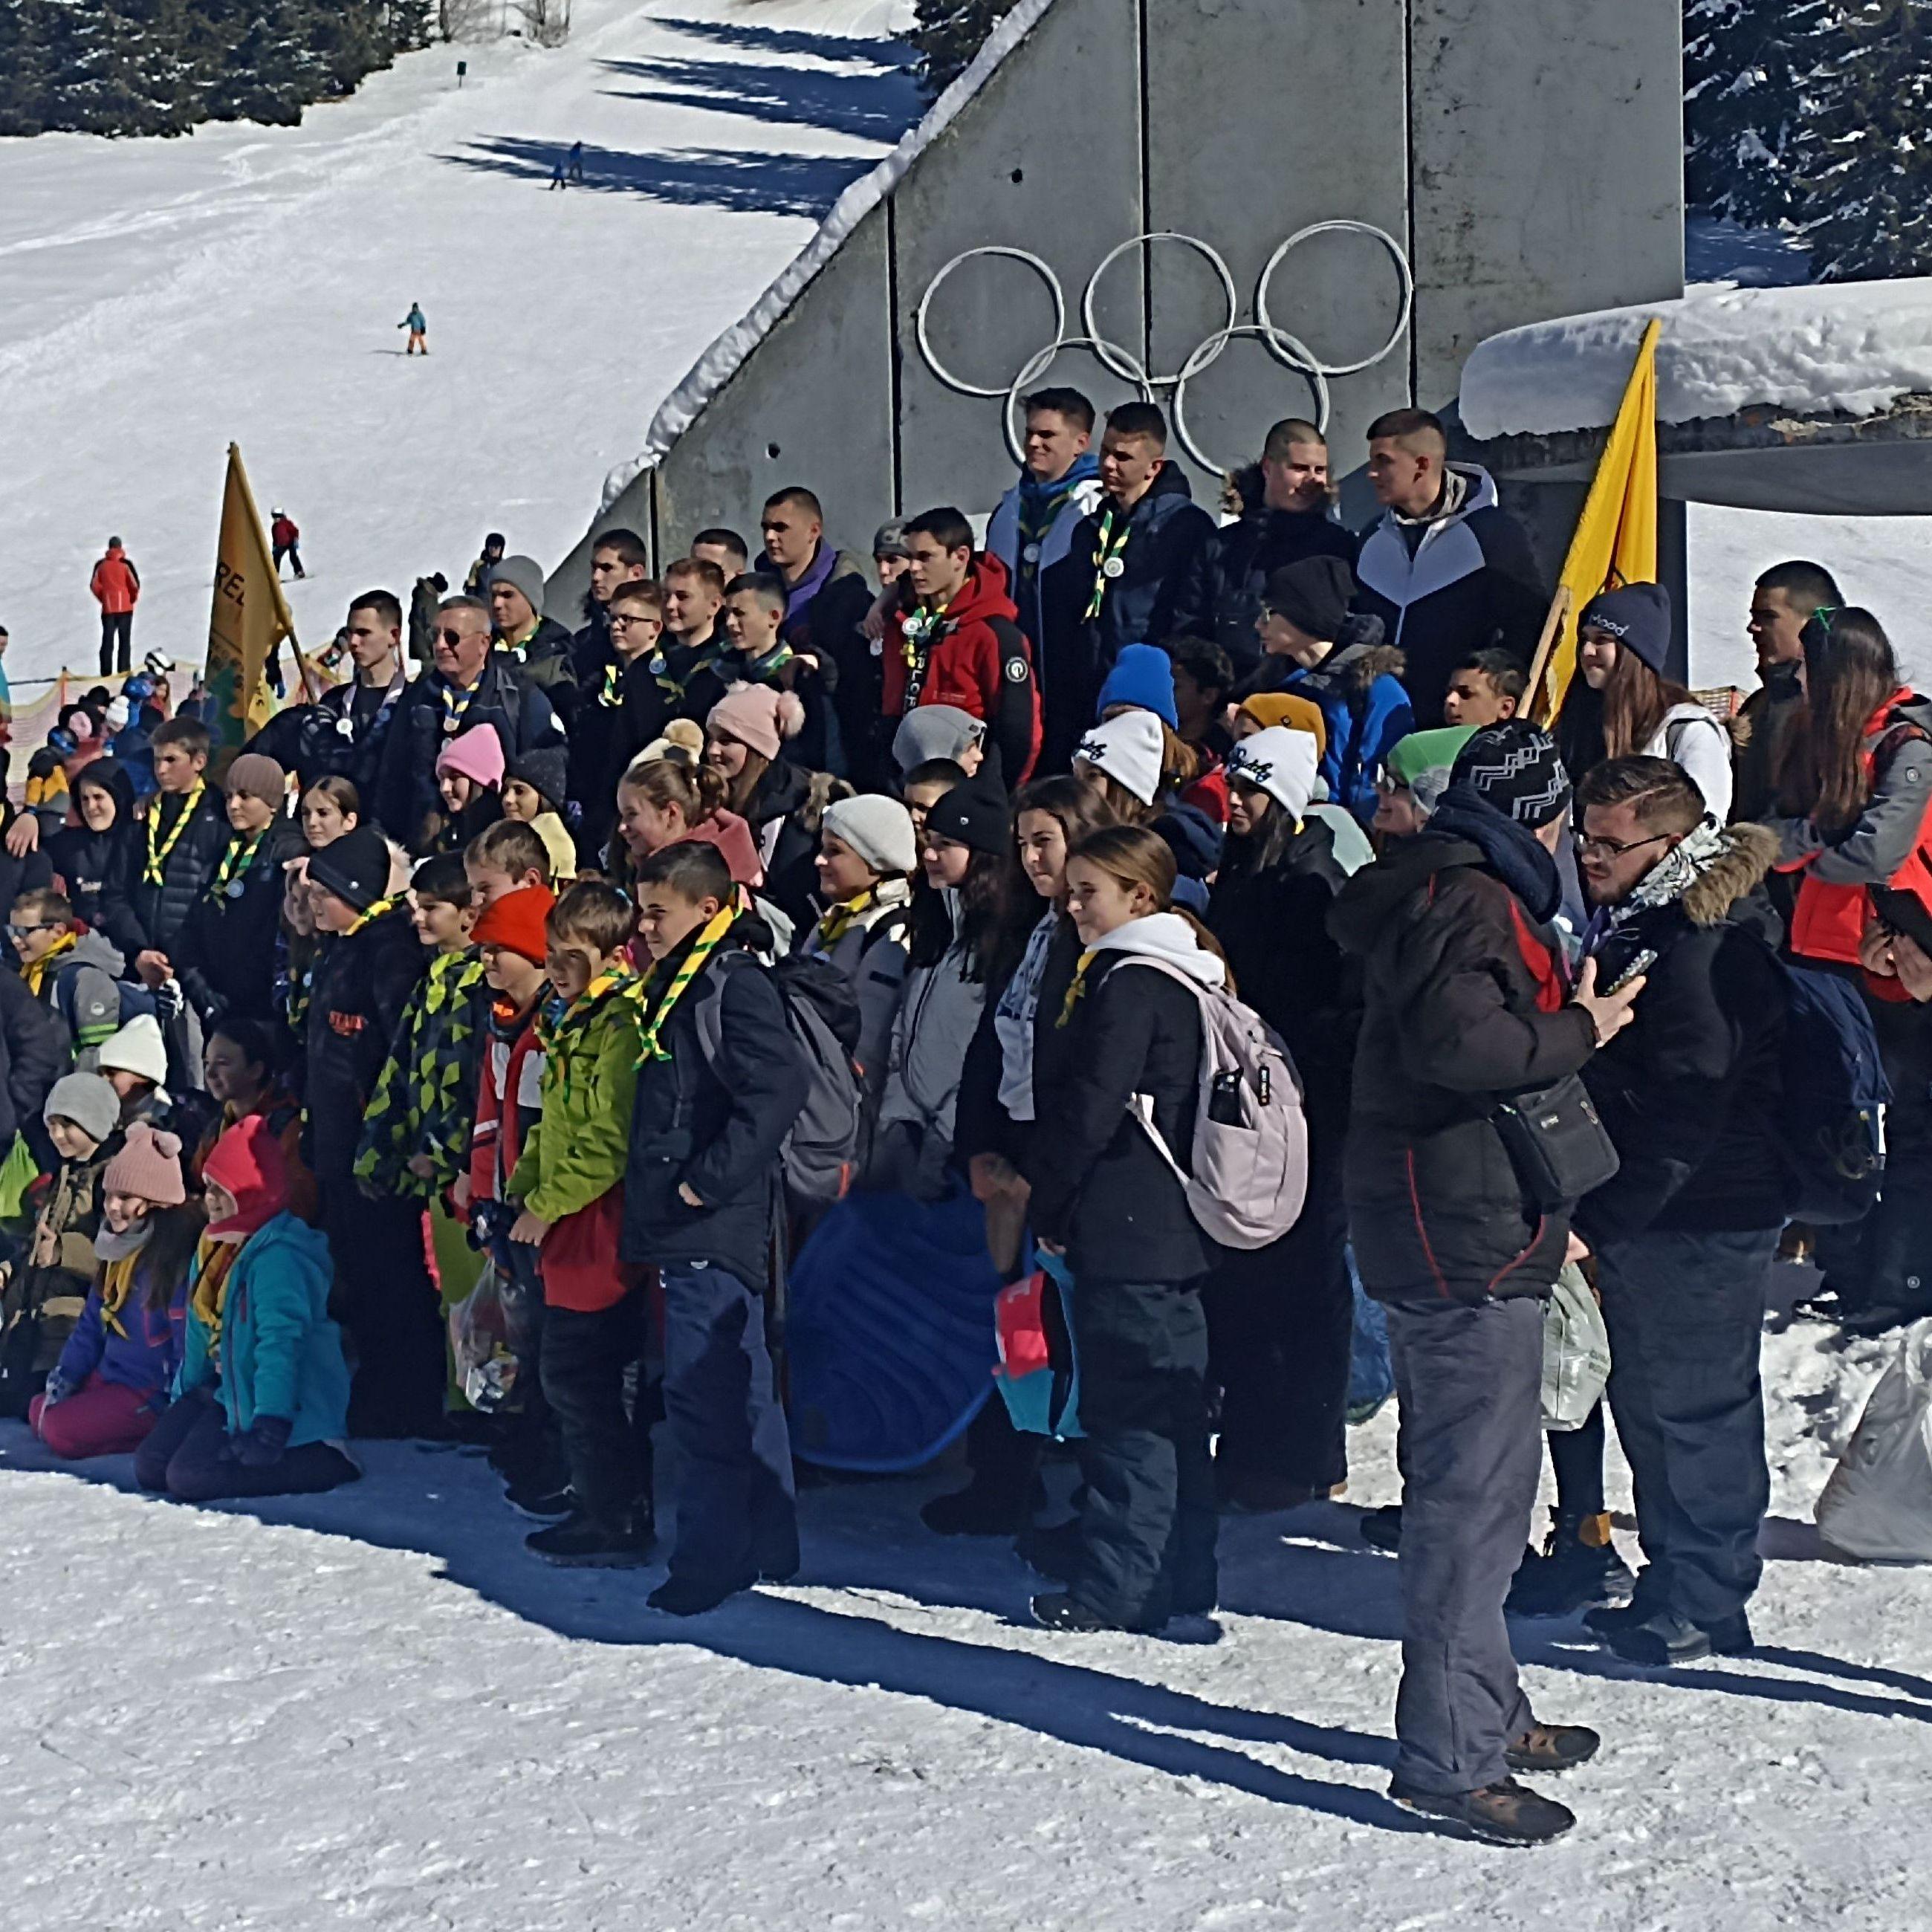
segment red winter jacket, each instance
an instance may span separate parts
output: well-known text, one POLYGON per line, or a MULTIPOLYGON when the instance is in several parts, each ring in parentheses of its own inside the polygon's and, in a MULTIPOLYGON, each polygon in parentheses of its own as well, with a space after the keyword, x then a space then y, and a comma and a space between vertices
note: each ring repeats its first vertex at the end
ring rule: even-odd
POLYGON ((94 567, 89 586, 105 614, 116 615, 131 613, 139 598, 140 585, 137 572, 121 546, 112 545, 94 567))
POLYGON ((300 531, 291 518, 284 515, 275 518, 271 526, 272 542, 275 545, 284 548, 298 544, 300 531))
POLYGON ((916 704, 949 704, 985 722, 988 741, 998 749, 1004 782, 1016 788, 1030 775, 1041 745, 1041 710, 1038 686, 1029 646, 1018 625, 1018 611, 1008 592, 1006 567, 995 555, 976 555, 962 588, 948 608, 944 628, 930 646, 916 698, 908 702, 910 674, 902 611, 894 611, 888 620, 883 654, 882 708, 888 718, 898 719, 916 704))

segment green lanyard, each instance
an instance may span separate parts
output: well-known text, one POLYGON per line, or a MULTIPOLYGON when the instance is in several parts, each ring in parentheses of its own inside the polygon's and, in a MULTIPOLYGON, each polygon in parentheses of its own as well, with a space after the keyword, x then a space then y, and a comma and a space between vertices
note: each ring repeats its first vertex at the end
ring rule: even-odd
POLYGON ((244 875, 266 832, 257 832, 244 846, 232 838, 224 853, 207 896, 211 900, 240 898, 243 890, 244 875))
POLYGON ((1102 514, 1098 531, 1098 542, 1093 559, 1096 574, 1090 601, 1084 615, 1084 621, 1091 621, 1100 614, 1109 581, 1122 575, 1125 568, 1123 556, 1132 533, 1131 519, 1124 520, 1117 538, 1114 535, 1116 512, 1110 506, 1102 514))

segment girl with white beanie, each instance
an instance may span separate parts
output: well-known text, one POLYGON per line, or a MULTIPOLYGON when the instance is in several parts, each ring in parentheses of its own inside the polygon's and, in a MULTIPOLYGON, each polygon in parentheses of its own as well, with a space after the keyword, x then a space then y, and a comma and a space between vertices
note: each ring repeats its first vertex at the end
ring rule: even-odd
POLYGON ((1287 1235, 1258 1251, 1225 1252, 1204 1292, 1214 1378, 1223 1392, 1215 1474, 1222 1506, 1257 1511, 1280 1510, 1328 1493, 1346 1479, 1345 1415, 1354 1318, 1340 1172, 1358 1005, 1340 950, 1328 934, 1327 914, 1348 871, 1337 856, 1334 825, 1310 808, 1319 764, 1316 740, 1306 731, 1275 725, 1240 740, 1226 761, 1231 790, 1231 829, 1210 902, 1208 924, 1226 952, 1246 1001, 1283 1037, 1302 1082, 1310 1148, 1308 1196, 1301 1216, 1287 1235))

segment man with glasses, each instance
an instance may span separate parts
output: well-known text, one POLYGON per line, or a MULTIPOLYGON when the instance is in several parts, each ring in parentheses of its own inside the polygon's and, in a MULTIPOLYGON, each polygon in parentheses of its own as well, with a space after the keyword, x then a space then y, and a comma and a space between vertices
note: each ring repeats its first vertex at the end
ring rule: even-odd
POLYGON ((493 649, 491 611, 480 599, 461 595, 446 598, 440 604, 434 628, 432 666, 424 675, 408 686, 398 701, 381 755, 374 790, 374 810, 383 829, 412 852, 421 849, 427 820, 439 802, 434 767, 443 744, 461 732, 487 723, 502 740, 506 763, 560 736, 556 716, 544 694, 508 653, 493 649))
POLYGON ((1781 934, 1762 886, 1778 852, 1775 835, 1754 824, 1720 828, 1684 771, 1667 760, 1632 756, 1598 764, 1578 786, 1576 853, 1593 914, 1583 941, 1599 987, 1610 992, 1641 974, 1646 985, 1630 1024, 1588 1060, 1582 1077, 1621 1158, 1618 1174, 1578 1204, 1572 1225, 1594 1253, 1612 1360, 1607 1398, 1635 1481, 1639 1537, 1646 1561, 1629 1606, 1591 1610, 1586 1621, 1618 1656, 1655 1667, 1750 1648, 1746 1606, 1761 1574, 1756 1536, 1769 1495, 1759 1365, 1767 1276, 1784 1216, 1785 1168, 1777 1137, 1786 994, 1774 952, 1781 934))

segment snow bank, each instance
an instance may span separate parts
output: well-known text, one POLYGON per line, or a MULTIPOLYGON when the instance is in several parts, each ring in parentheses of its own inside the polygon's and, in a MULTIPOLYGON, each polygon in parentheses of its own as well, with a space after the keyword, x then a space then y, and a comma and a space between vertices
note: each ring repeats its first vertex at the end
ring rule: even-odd
POLYGON ((1659 419, 1671 424, 1727 416, 1753 405, 1768 405, 1797 414, 1875 415, 1910 392, 1932 390, 1932 278, 1811 286, 1692 290, 1680 299, 1558 319, 1504 332, 1478 345, 1464 368, 1460 406, 1463 424, 1478 440, 1514 434, 1550 434, 1606 425, 1613 418, 1646 322, 1655 315, 1665 323, 1658 356, 1659 419))
POLYGON ((658 463, 794 304, 863 218, 890 196, 921 154, 936 141, 1053 4, 1053 0, 1019 0, 988 38, 974 60, 888 157, 844 190, 808 244, 773 281, 746 316, 718 336, 662 404, 650 424, 644 448, 635 459, 614 468, 606 479, 601 508, 606 511, 636 477, 658 463))

